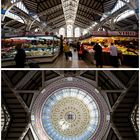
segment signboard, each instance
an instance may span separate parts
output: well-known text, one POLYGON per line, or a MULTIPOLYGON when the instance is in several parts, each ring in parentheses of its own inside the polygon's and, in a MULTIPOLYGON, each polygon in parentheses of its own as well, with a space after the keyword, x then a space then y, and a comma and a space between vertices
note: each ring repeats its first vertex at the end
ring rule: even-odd
POLYGON ((54 34, 52 31, 51 33, 47 32, 12 32, 10 33, 5 33, 5 37, 26 37, 24 36, 30 37, 28 36, 32 37, 35 36, 33 37, 40 36, 54 36, 58 37, 55 35, 54 34))
POLYGON ((138 33, 133 31, 108 31, 108 36, 123 36, 132 37, 130 36, 134 37, 138 36, 138 33))
POLYGON ((119 36, 132 37, 137 37, 138 35, 138 33, 134 31, 93 31, 92 34, 92 36, 105 36, 103 37, 112 36, 119 36))
POLYGON ((26 32, 26 34, 24 35, 29 36, 36 36, 41 35, 45 35, 45 32, 26 32))
POLYGON ((13 33, 5 33, 5 37, 18 37, 25 36, 25 32, 17 32, 19 33, 15 32, 11 32, 13 33))
POLYGON ((93 37, 94 35, 97 36, 107 36, 107 32, 105 31, 93 31, 92 33, 93 37))

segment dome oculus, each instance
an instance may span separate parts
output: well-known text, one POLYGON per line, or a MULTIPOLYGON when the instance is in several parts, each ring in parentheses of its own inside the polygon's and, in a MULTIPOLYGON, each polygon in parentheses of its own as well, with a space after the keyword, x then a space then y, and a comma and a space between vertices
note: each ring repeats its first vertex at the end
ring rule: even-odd
POLYGON ((71 87, 67 88, 61 89, 53 93, 45 102, 43 106, 41 115, 42 119, 42 124, 44 129, 48 136, 54 140, 82 140, 86 140, 90 138, 96 132, 99 122, 99 112, 98 107, 95 101, 84 91, 80 89, 71 87))

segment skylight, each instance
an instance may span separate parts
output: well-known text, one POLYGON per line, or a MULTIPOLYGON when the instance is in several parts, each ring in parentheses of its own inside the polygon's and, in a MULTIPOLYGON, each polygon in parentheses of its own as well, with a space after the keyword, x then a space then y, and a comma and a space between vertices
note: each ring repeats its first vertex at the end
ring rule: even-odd
MULTIPOLYGON (((126 3, 129 3, 130 0, 123 0, 123 1, 122 0, 118 0, 118 2, 116 4, 113 9, 111 10, 111 12, 108 12, 103 14, 102 18, 99 20, 102 21, 107 18, 109 16, 124 6, 124 5, 126 5, 126 3), (123 2, 123 1, 125 1, 123 2), (126 3, 125 3, 126 2, 126 3)), ((119 15, 119 18, 118 17, 115 19, 116 22, 116 19, 118 20, 122 20, 123 17, 126 18, 128 15, 123 15, 121 16, 119 15)), ((129 14, 133 14, 132 10, 129 14)), ((87 29, 90 30, 90 27, 87 29)), ((93 26, 94 27, 94 26, 93 26)))
POLYGON ((31 16, 38 21, 40 22, 40 20, 38 16, 36 15, 31 16))
MULTIPOLYGON (((22 23, 25 23, 23 21, 19 16, 12 13, 8 11, 6 14, 6 16, 13 19, 22 23)), ((28 14, 29 12, 25 6, 24 5, 22 1, 20 2, 18 2, 15 6, 22 10, 23 11, 28 14)), ((11 3, 14 3, 18 0, 11 0, 11 3)))
POLYGON ((61 0, 62 2, 64 14, 66 23, 69 24, 74 24, 74 23, 76 16, 78 6, 79 2, 79 0, 61 0))
MULTIPOLYGON (((117 4, 115 6, 111 12, 112 13, 116 12, 118 10, 124 6, 126 4, 120 0, 118 0, 117 4)), ((126 0, 126 2, 127 2, 127 1, 126 0)))
MULTIPOLYGON (((29 14, 29 12, 25 6, 22 1, 20 3, 19 1, 16 5, 17 7, 26 13, 29 14)), ((17 1, 18 0, 11 0, 11 3, 13 3, 17 1)))
POLYGON ((22 23, 24 23, 22 19, 18 16, 8 11, 6 15, 8 17, 13 19, 22 23))

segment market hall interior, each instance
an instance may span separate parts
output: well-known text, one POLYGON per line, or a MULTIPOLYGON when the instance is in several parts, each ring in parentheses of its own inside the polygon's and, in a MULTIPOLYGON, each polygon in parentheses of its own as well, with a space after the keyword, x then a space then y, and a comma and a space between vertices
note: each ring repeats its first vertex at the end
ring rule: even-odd
POLYGON ((139 37, 138 33, 139 29, 139 18, 138 14, 139 8, 138 0, 104 0, 100 1, 92 0, 43 0, 6 0, 1 2, 1 29, 2 33, 1 46, 1 64, 2 68, 66 68, 104 68, 138 68, 139 50, 139 37))

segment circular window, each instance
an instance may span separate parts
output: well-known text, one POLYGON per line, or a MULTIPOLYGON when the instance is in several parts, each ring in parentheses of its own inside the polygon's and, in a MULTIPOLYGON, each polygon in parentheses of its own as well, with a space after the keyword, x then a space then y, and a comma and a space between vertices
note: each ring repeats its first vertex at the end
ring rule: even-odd
POLYGON ((98 139, 102 139, 108 129, 109 123, 108 114, 109 116, 109 110, 107 105, 99 90, 92 85, 81 79, 72 77, 64 78, 55 81, 45 87, 41 90, 32 107, 32 112, 31 116, 32 124, 33 128, 37 135, 39 139, 44 140, 83 140, 98 139))
POLYGON ((42 119, 42 123, 43 127, 48 135, 49 136, 54 140, 81 140, 85 139, 84 140, 88 139, 93 135, 96 130, 98 126, 99 120, 99 113, 97 105, 95 101, 84 91, 80 89, 72 88, 64 88, 66 89, 61 89, 51 95, 45 102, 43 106, 41 115, 42 119))

